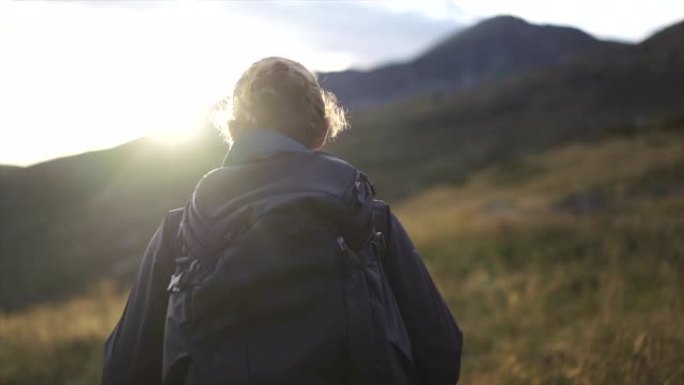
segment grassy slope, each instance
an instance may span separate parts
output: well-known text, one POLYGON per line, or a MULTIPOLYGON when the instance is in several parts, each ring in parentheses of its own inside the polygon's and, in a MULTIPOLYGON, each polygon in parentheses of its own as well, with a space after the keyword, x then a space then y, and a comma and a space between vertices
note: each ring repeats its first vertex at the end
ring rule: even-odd
MULTIPOLYGON (((589 144, 573 145, 480 172, 459 187, 437 187, 397 206, 396 211, 411 233, 466 334, 463 384, 582 384, 619 383, 623 384, 682 383, 684 376, 680 363, 684 360, 684 298, 684 238, 684 139, 681 132, 661 132, 589 144)), ((125 298, 105 288, 88 298, 0 317, 0 384, 97 384, 102 342, 115 323, 125 298)))
POLYGON ((684 298, 684 238, 684 142, 681 134, 670 133, 607 141, 601 144, 569 146, 521 163, 480 173, 461 189, 436 189, 403 205, 398 211, 419 246, 466 333, 464 384, 516 384, 549 383, 624 384, 682 383, 684 376, 680 363, 684 360, 684 298))

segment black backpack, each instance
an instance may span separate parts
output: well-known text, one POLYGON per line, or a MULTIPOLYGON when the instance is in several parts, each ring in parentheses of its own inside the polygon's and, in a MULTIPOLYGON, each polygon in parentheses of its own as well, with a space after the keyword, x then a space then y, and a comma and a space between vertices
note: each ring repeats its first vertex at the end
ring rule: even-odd
POLYGON ((170 296, 166 319, 163 365, 163 384, 213 384, 382 385, 399 385, 415 383, 410 343, 397 304, 383 271, 382 262, 385 252, 385 238, 388 234, 389 210, 388 205, 374 199, 373 187, 365 175, 347 165, 336 164, 329 167, 323 164, 316 183, 307 188, 262 191, 242 200, 218 226, 221 241, 204 250, 189 250, 184 245, 188 237, 201 236, 191 224, 199 221, 191 203, 184 211, 176 270, 169 285, 170 296))

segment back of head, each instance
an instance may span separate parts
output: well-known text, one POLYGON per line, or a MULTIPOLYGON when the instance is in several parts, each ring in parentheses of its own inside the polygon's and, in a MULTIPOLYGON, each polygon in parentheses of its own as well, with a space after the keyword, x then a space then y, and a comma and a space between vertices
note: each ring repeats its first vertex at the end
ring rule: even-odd
POLYGON ((326 140, 334 137, 347 127, 344 111, 340 108, 334 95, 321 88, 314 74, 299 63, 288 59, 277 57, 269 57, 253 63, 242 75, 235 86, 232 101, 232 119, 228 123, 228 131, 229 139, 238 139, 240 135, 251 130, 270 129, 279 131, 297 140, 313 150, 322 146, 326 140))

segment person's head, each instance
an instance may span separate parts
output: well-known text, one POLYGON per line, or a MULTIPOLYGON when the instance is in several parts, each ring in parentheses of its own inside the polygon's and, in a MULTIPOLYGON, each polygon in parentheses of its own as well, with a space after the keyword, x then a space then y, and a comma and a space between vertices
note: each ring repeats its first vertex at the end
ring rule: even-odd
POLYGON ((243 134, 252 130, 267 129, 276 130, 297 140, 312 149, 319 149, 328 139, 333 138, 347 127, 346 115, 333 94, 321 88, 314 74, 299 63, 288 59, 277 57, 269 57, 256 62, 245 71, 236 84, 231 102, 232 118, 227 123, 227 128, 224 133, 229 141, 236 140, 243 134))

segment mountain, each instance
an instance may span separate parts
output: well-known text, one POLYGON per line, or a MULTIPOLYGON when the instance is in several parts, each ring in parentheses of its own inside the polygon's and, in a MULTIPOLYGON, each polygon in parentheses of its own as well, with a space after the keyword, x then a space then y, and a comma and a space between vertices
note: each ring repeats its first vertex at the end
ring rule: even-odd
POLYGON ((473 88, 479 85, 567 61, 580 56, 615 44, 598 40, 577 29, 565 27, 533 25, 521 19, 509 16, 501 16, 486 20, 471 28, 460 31, 442 41, 410 62, 390 65, 366 72, 350 71, 320 74, 321 84, 335 94, 351 110, 437 91, 450 92, 473 88))
MULTIPOLYGON (((684 36, 681 24, 666 29, 638 45, 605 45, 582 56, 459 91, 435 92, 369 109, 355 111, 351 116, 353 129, 326 149, 347 159, 366 171, 374 182, 381 197, 396 203, 431 186, 464 182, 475 169, 498 164, 506 175, 522 175, 535 171, 517 160, 522 156, 574 141, 588 141, 611 135, 630 135, 644 131, 684 126, 684 71, 684 47, 678 43, 684 36)), ((1 167, 0 175, 0 309, 15 309, 28 304, 74 293, 103 278, 110 278, 130 282, 145 245, 167 210, 184 205, 194 185, 202 174, 219 165, 226 149, 215 132, 192 144, 168 148, 148 140, 138 140, 113 149, 64 158, 25 168, 1 167)), ((463 31, 453 39, 459 41, 481 33, 463 31)), ((500 39, 509 38, 504 28, 500 39)))
POLYGON ((494 163, 506 163, 514 168, 514 158, 567 142, 592 140, 613 134, 630 134, 657 128, 681 127, 684 117, 684 44, 683 22, 664 30, 638 45, 610 45, 579 58, 522 75, 447 95, 438 92, 377 108, 358 111, 353 117, 353 132, 334 143, 329 150, 353 162, 366 171, 375 181, 384 197, 394 199, 407 197, 429 185, 463 182, 472 170, 494 163))
POLYGON ((659 46, 663 47, 668 46, 672 48, 676 48, 677 46, 681 46, 682 42, 682 36, 684 36, 684 22, 680 22, 664 28, 653 35, 644 41, 642 45, 651 46, 659 46))

